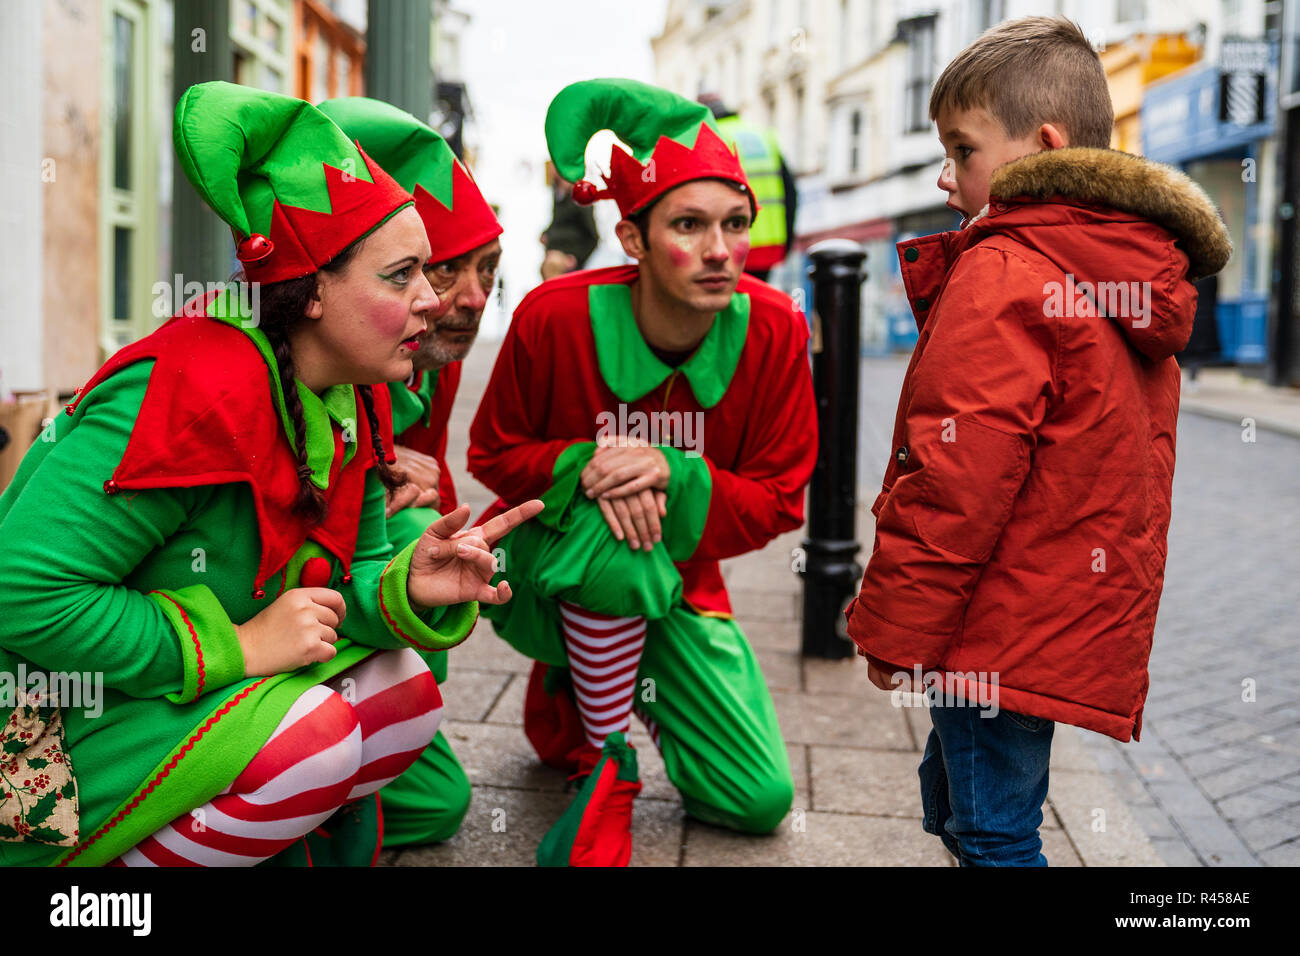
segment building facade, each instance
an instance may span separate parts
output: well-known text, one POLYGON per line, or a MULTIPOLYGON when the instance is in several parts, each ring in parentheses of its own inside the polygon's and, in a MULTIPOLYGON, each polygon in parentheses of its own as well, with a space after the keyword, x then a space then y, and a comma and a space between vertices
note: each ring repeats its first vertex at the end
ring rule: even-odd
POLYGON ((432 58, 436 11, 454 17, 459 31, 467 18, 444 0, 192 0, 62 0, 58 3, 17 0, 6 6, 2 45, 9 96, 0 101, 0 123, 5 129, 0 164, 13 174, 0 178, 0 210, 23 229, 9 228, 0 268, 17 306, 0 320, 0 402, 10 393, 41 392, 64 397, 84 382, 114 350, 156 328, 194 290, 193 281, 223 281, 236 266, 228 230, 192 196, 192 188, 173 169, 171 122, 179 84, 219 78, 312 100, 366 93, 367 38, 401 7, 424 25, 426 80, 419 81, 432 105, 435 80, 432 58), (180 267, 186 245, 200 229, 216 230, 221 248, 201 277, 180 267), (179 236, 173 220, 177 207, 183 211, 179 236))
MULTIPOLYGON (((1002 21, 1032 14, 1063 14, 1078 22, 1102 58, 1116 111, 1112 147, 1176 163, 1201 180, 1224 211, 1237 251, 1220 281, 1220 320, 1228 341, 1256 343, 1269 285, 1277 157, 1271 122, 1218 124, 1208 135, 1219 152, 1187 152, 1182 146, 1162 147, 1149 137, 1183 138, 1162 116, 1183 106, 1161 106, 1162 97, 1186 100, 1187 115, 1218 111, 1219 59, 1225 40, 1243 56, 1246 41, 1267 39, 1277 5, 1258 0, 1063 0, 1047 4, 1025 0, 734 0, 670 0, 664 30, 654 41, 657 82, 685 96, 716 91, 745 118, 773 127, 798 181, 797 251, 770 280, 792 291, 806 289, 804 252, 818 240, 838 235, 862 242, 868 251, 868 278, 863 290, 862 338, 865 350, 882 351, 911 348, 916 329, 903 295, 894 243, 959 225, 937 183, 944 156, 928 114, 929 92, 945 64, 986 29, 1002 21), (1251 159, 1255 182, 1241 183, 1241 160, 1251 159), (1183 83, 1202 89, 1215 88, 1194 101, 1183 83), (1199 70, 1209 71, 1201 80, 1182 78, 1199 70)), ((1235 347, 1226 358, 1243 363, 1264 361, 1259 349, 1235 347)), ((1247 90, 1232 87, 1234 109, 1247 90)), ((1273 102, 1274 86, 1258 92, 1273 102)))

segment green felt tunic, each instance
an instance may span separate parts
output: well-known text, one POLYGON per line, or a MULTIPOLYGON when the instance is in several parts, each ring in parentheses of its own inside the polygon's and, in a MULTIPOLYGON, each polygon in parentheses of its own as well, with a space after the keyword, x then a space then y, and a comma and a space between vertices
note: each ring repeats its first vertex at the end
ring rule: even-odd
MULTIPOLYGON (((98 674, 104 688, 97 709, 63 705, 67 742, 80 797, 80 845, 70 849, 0 841, 0 865, 103 865, 171 820, 207 802, 236 778, 300 694, 384 648, 410 647, 403 634, 427 646, 452 646, 467 634, 478 613, 474 602, 417 612, 406 601, 406 577, 413 547, 394 557, 386 533, 383 486, 370 471, 349 585, 342 583, 341 568, 318 545, 307 541, 282 570, 286 588, 295 587, 302 564, 311 555, 329 558, 334 572, 330 585, 345 597, 347 612, 334 660, 267 678, 248 679, 233 622, 246 622, 275 599, 282 572, 270 578, 263 601, 251 597, 260 550, 252 494, 244 483, 105 494, 102 485, 121 459, 144 396, 152 361, 130 365, 98 386, 81 401, 72 417, 60 415, 28 452, 0 505, 0 673, 41 670, 98 674)), ((309 426, 309 460, 327 475, 329 459, 316 454, 318 441, 330 442, 345 404, 327 393, 323 401, 302 389, 309 426)))

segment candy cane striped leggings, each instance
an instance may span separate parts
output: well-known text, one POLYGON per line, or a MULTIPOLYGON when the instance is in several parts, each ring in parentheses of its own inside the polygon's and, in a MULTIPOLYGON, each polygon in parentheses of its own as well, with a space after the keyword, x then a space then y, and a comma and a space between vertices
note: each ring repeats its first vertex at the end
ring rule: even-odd
POLYGON ((374 792, 406 770, 431 741, 441 719, 442 701, 437 685, 425 662, 412 649, 381 652, 301 695, 265 744, 227 789, 200 808, 176 819, 109 864, 132 866, 252 866, 280 852, 329 818, 340 806, 374 792))

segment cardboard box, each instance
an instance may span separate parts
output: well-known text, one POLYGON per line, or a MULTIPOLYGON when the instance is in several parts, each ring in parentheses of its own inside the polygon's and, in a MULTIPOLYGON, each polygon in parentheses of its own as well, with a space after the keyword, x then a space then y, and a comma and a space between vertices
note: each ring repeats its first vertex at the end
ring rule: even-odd
POLYGON ((51 418, 61 410, 54 395, 44 392, 30 393, 15 393, 15 401, 0 403, 0 425, 8 434, 9 442, 0 453, 0 492, 7 488, 28 449, 39 437, 45 421, 51 418))

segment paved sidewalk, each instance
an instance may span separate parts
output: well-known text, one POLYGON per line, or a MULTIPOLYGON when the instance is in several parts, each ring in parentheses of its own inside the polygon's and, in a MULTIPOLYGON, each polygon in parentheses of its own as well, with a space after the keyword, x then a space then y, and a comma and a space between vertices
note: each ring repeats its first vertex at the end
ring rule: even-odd
POLYGON ((1246 376, 1232 368, 1210 368, 1201 370, 1193 382, 1185 373, 1180 407, 1182 411, 1232 422, 1244 428, 1243 420, 1252 421, 1257 429, 1267 429, 1300 438, 1300 389, 1271 387, 1260 380, 1246 376))
MULTIPOLYGON (((756 650, 774 698, 798 789, 792 813, 772 836, 743 836, 686 819, 651 741, 637 722, 632 728, 645 786, 635 809, 633 865, 899 865, 952 866, 937 837, 922 832, 917 768, 930 723, 924 707, 894 707, 889 695, 870 686, 862 659, 834 662, 804 659, 798 654, 800 586, 790 564, 803 535, 797 531, 775 540, 763 550, 723 564, 738 621, 756 650)), ((533 865, 536 844, 572 798, 564 773, 540 766, 523 734, 520 720, 529 662, 494 635, 485 620, 466 644, 451 652, 443 728, 471 777, 474 798, 460 833, 442 845, 384 852, 380 863, 395 865, 533 865)), ((1074 732, 1062 726, 1056 732, 1049 797, 1043 830, 1044 851, 1053 866, 1162 864, 1125 803, 1074 732)), ((479 512, 493 497, 463 473, 467 430, 496 352, 494 343, 479 343, 468 362, 452 422, 449 457, 461 496, 479 512)), ((864 505, 859 513, 858 540, 871 542, 871 518, 864 505)))

